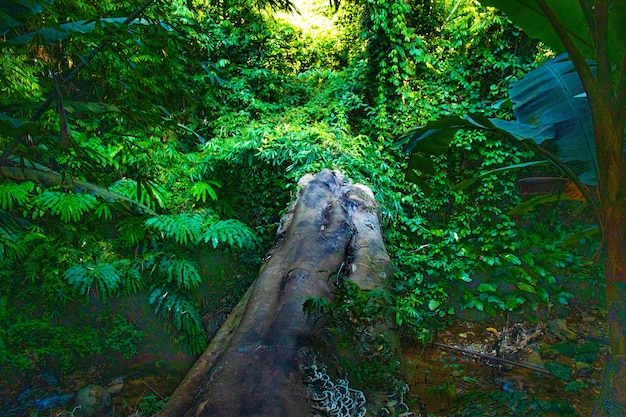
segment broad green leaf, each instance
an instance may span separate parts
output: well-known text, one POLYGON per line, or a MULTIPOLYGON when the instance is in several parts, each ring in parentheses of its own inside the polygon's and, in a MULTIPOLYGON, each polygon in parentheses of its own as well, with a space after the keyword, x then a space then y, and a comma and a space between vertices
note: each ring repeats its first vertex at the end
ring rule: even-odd
MULTIPOLYGON (((536 0, 481 0, 482 4, 495 7, 507 14, 513 23, 521 28, 531 37, 542 41, 558 53, 565 52, 565 48, 557 33, 539 6, 536 0)), ((595 46, 592 41, 591 32, 580 1, 574 0, 545 0, 578 48, 590 59, 595 59, 595 46)), ((618 69, 621 64, 622 57, 626 55, 626 10, 620 2, 615 2, 609 12, 608 31, 609 52, 611 61, 618 69)))
POLYGON ((23 21, 43 11, 45 7, 52 3, 52 0, 14 0, 10 1, 4 1, 0 2, 0 35, 4 35, 12 28, 22 25, 23 21))
POLYGON ((404 153, 409 153, 415 151, 422 152, 429 155, 438 155, 446 152, 450 143, 458 131, 462 129, 471 129, 476 127, 471 122, 464 118, 457 116, 447 116, 422 126, 415 127, 406 132, 398 137, 394 147, 401 147, 404 153))
POLYGON ((510 253, 502 256, 501 258, 514 265, 521 265, 521 262, 519 258, 513 254, 511 254, 510 253))
MULTIPOLYGON (((535 0, 481 0, 481 4, 495 7, 507 14, 513 23, 523 29, 526 34, 545 43, 558 53, 565 52, 565 48, 561 40, 535 0)), ((564 24, 567 31, 581 49, 589 53, 594 49, 585 17, 578 1, 574 0, 546 0, 546 2, 553 10, 558 17, 560 22, 564 24)))
POLYGON ((512 121, 489 119, 480 114, 470 114, 463 118, 456 116, 448 116, 422 126, 414 128, 401 135, 395 145, 403 148, 404 152, 419 152, 428 155, 445 153, 455 133, 462 129, 476 130, 496 133, 509 140, 520 141, 563 170, 566 175, 582 189, 580 182, 590 185, 597 184, 598 166, 590 109, 580 79, 571 62, 564 54, 548 61, 512 85, 510 91, 514 111, 518 120, 512 121))
MULTIPOLYGON (((564 54, 547 61, 542 65, 512 85, 510 91, 514 112, 519 123, 540 127, 551 127, 555 129, 554 139, 549 144, 556 156, 576 174, 583 183, 590 185, 596 185, 599 172, 591 114, 583 86, 579 76, 569 58, 564 54)), ((513 133, 512 129, 516 124, 498 122, 501 128, 513 133)), ((527 137, 539 144, 543 144, 543 138, 527 137)))
POLYGON ((20 136, 27 133, 33 133, 37 130, 35 124, 27 120, 17 119, 5 114, 0 113, 0 132, 5 136, 11 137, 15 137, 20 136))
POLYGON ((517 286, 520 290, 525 291, 531 293, 536 293, 535 288, 532 286, 528 284, 524 283, 518 283, 517 286))
POLYGON ((433 311, 437 309, 440 305, 441 304, 439 301, 432 299, 431 299, 428 304, 428 306, 429 310, 433 311))
POLYGON ((483 283, 478 286, 478 291, 481 292, 493 292, 497 291, 497 286, 493 284, 483 283))

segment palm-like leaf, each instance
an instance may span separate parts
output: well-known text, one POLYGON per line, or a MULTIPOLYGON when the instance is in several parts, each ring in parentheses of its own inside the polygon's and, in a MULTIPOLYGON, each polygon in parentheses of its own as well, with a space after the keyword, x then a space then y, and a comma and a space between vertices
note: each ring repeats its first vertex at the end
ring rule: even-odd
POLYGON ((421 170, 417 164, 425 159, 419 153, 430 155, 440 153, 446 149, 457 131, 464 129, 470 129, 494 132, 507 138, 520 140, 539 154, 558 165, 572 180, 590 185, 596 185, 598 176, 598 167, 591 115, 582 84, 570 60, 563 54, 547 62, 512 85, 510 92, 517 121, 508 121, 496 119, 488 119, 480 115, 472 114, 463 118, 456 116, 445 117, 429 124, 412 129, 401 136, 397 143, 407 153, 412 152, 409 175, 415 170, 427 172, 432 168, 426 165, 421 170))
MULTIPOLYGON (((496 126, 515 134, 519 132, 520 123, 536 127, 554 128, 554 137, 547 147, 569 168, 574 172, 583 183, 596 186, 599 172, 592 121, 588 101, 579 76, 566 54, 562 54, 548 61, 511 86, 510 95, 518 122, 508 122, 496 119, 490 119, 496 126)), ((540 138, 528 137, 540 145, 545 145, 540 138)))

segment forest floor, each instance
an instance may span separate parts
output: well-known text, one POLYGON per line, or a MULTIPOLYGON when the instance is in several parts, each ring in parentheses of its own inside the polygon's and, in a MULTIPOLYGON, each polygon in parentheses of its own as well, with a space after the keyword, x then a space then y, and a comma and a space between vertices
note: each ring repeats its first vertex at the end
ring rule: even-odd
MULTIPOLYGON (((602 382, 604 361, 607 351, 606 338, 607 330, 605 317, 601 310, 572 310, 567 318, 534 323, 514 322, 483 323, 460 321, 438 333, 433 343, 427 346, 404 341, 405 378, 410 390, 404 399, 416 415, 425 409, 430 417, 441 416, 573 415, 589 416, 602 382), (575 414, 566 414, 567 403, 574 408, 575 414)), ((105 384, 117 375, 124 378, 124 386, 121 392, 112 396, 109 411, 104 415, 114 417, 120 416, 145 417, 159 410, 183 378, 195 359, 191 356, 180 354, 159 357, 151 354, 138 356, 130 361, 78 369, 70 376, 54 381, 44 372, 33 376, 30 381, 0 382, 0 403, 5 411, 12 408, 14 412, 5 416, 58 417, 71 415, 71 402, 42 410, 38 408, 42 400, 67 399, 68 395, 88 384, 105 384)))
POLYGON ((503 322, 496 324, 468 322, 457 322, 437 335, 433 344, 425 346, 405 344, 406 375, 412 399, 413 403, 421 402, 430 416, 449 416, 567 415, 568 403, 578 416, 588 416, 601 387, 605 360, 608 349, 607 328, 604 312, 597 310, 576 310, 566 318, 534 323, 522 322, 503 322))

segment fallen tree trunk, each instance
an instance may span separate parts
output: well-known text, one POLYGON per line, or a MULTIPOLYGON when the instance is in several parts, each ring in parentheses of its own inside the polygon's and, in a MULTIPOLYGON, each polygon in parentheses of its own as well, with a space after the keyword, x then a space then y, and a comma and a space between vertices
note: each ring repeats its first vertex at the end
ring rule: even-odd
MULTIPOLYGON (((333 299, 336 281, 341 273, 365 290, 383 287, 392 274, 388 255, 383 244, 374 196, 367 187, 349 184, 340 173, 324 170, 315 177, 307 176, 300 181, 301 189, 294 204, 281 223, 276 246, 269 252, 256 280, 171 397, 159 417, 201 416, 228 417, 266 416, 271 417, 310 415, 315 409, 319 415, 330 414, 329 406, 317 402, 326 394, 319 391, 329 389, 320 386, 320 368, 316 368, 315 357, 320 353, 332 358, 333 349, 323 330, 324 326, 308 317, 303 311, 303 302, 310 297, 333 299), (303 380, 318 385, 318 392, 303 380)), ((337 389, 352 397, 351 408, 338 415, 355 416, 365 414, 362 395, 342 382, 337 389)))

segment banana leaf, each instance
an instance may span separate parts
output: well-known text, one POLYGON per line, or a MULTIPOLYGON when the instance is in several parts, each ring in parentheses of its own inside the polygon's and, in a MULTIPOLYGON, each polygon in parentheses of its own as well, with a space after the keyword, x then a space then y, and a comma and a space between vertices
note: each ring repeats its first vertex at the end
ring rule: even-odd
POLYGON ((531 137, 538 145, 542 145, 552 152, 586 185, 596 185, 599 171, 591 113, 586 95, 578 74, 565 53, 545 62, 545 63, 512 85, 510 89, 510 94, 517 122, 513 122, 491 119, 492 123, 501 129, 516 132, 520 123, 536 126, 553 126, 555 137, 546 144, 541 138, 531 137))
MULTIPOLYGON (((565 52, 565 48, 561 40, 535 0, 481 0, 482 5, 495 7, 505 13, 515 25, 521 28, 531 37, 542 41, 558 53, 565 52)), ((574 0, 545 0, 575 44, 587 58, 596 58, 595 45, 591 38, 592 29, 589 27, 587 13, 591 18, 591 8, 586 11, 582 8, 585 2, 574 0)), ((622 7, 622 2, 615 1, 609 11, 607 32, 609 57, 612 64, 617 68, 621 67, 621 62, 626 53, 626 8, 622 7)))
MULTIPOLYGON (((598 166, 591 115, 588 102, 579 77, 567 56, 563 54, 550 60, 510 86, 510 95, 517 121, 489 119, 480 114, 470 114, 464 117, 454 116, 445 117, 431 123, 411 129, 398 138, 396 146, 401 147, 405 153, 432 155, 444 152, 457 132, 464 129, 476 130, 495 133, 509 140, 520 141, 541 156, 559 166, 569 178, 582 188, 582 184, 597 185, 598 166)), ((420 159, 412 158, 411 175, 420 170, 416 163, 420 159)))

